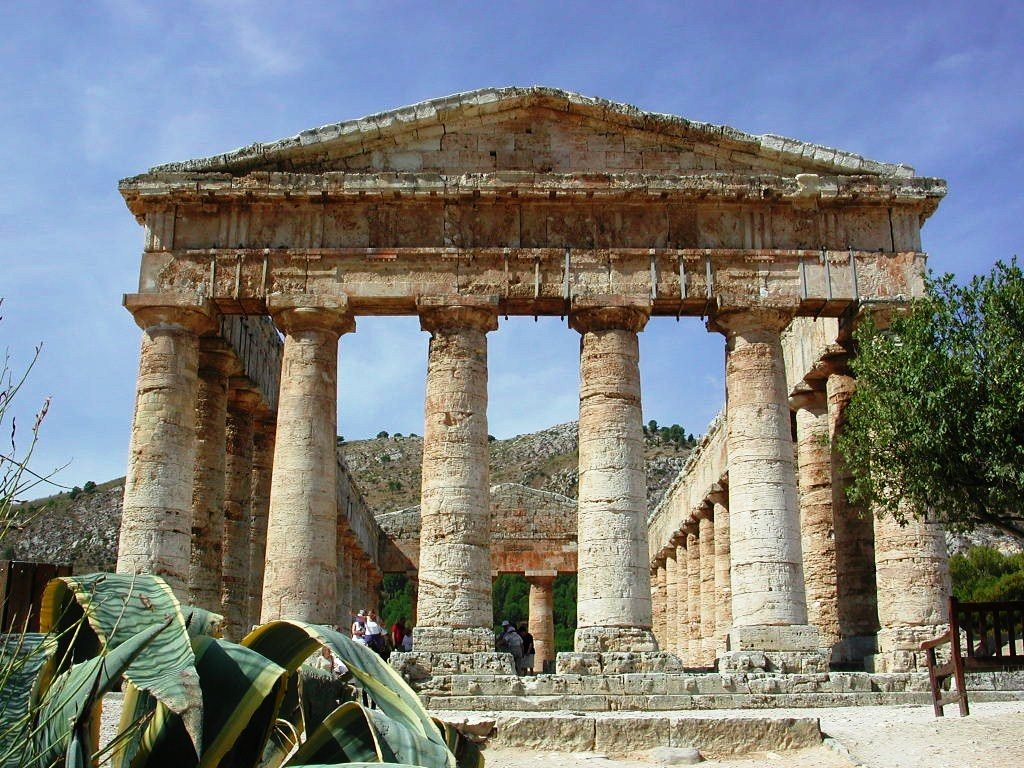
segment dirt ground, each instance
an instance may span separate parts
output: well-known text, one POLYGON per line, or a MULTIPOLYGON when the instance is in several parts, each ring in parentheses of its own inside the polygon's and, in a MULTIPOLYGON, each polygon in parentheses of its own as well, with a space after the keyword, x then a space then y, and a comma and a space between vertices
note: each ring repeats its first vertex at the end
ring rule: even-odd
MULTIPOLYGON (((771 710, 773 715, 818 717, 828 742, 818 748, 771 753, 759 753, 719 760, 709 759, 700 764, 709 768, 751 768, 755 766, 782 768, 937 768, 948 765, 960 768, 1021 768, 1024 764, 1024 702, 973 703, 971 716, 961 719, 955 713, 955 707, 947 708, 947 717, 935 719, 929 707, 860 707, 802 710, 771 710)), ((563 753, 514 749, 485 751, 488 768, 643 768, 655 764, 644 755, 635 755, 632 760, 615 760, 593 753, 563 753)))

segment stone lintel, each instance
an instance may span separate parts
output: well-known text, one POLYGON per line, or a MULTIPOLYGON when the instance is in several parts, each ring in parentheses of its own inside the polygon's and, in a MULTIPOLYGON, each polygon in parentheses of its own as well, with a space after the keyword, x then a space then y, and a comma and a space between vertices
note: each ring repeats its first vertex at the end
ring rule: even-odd
POLYGON ((781 333, 792 320, 798 310, 798 301, 778 301, 773 303, 739 308, 720 307, 706 323, 709 331, 722 333, 728 336, 739 335, 760 331, 776 334, 781 333))
POLYGON ((643 330, 651 314, 652 304, 651 300, 622 295, 594 296, 573 299, 569 319, 569 326, 580 333, 613 330, 627 330, 638 333, 643 330))
POLYGON ((123 305, 133 316, 139 327, 145 330, 159 326, 178 326, 199 335, 208 334, 217 330, 218 315, 212 302, 195 295, 165 292, 166 293, 146 293, 124 294, 123 305))
POLYGON ((272 294, 266 300, 267 308, 277 325, 286 333, 298 332, 308 330, 320 330, 340 335, 355 331, 355 320, 349 305, 348 297, 344 295, 332 296, 305 294, 272 294))
POLYGON ((451 295, 449 296, 419 296, 416 301, 416 306, 419 313, 422 330, 433 333, 439 331, 455 331, 465 329, 474 329, 486 332, 498 330, 498 296, 471 296, 451 295))

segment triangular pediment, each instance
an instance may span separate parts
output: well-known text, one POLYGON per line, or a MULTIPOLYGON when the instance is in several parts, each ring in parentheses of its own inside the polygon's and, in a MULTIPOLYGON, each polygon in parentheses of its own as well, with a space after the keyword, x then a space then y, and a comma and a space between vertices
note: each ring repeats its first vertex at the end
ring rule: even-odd
POLYGON ((455 174, 524 171, 540 173, 596 173, 705 174, 714 172, 790 175, 805 173, 913 177, 912 167, 875 162, 847 152, 772 135, 750 135, 728 127, 690 121, 681 117, 647 112, 631 106, 548 88, 488 89, 442 98, 360 119, 324 126, 270 144, 257 144, 217 156, 159 166, 152 172, 229 173, 236 176, 258 171, 313 173, 338 172, 413 172, 455 174))

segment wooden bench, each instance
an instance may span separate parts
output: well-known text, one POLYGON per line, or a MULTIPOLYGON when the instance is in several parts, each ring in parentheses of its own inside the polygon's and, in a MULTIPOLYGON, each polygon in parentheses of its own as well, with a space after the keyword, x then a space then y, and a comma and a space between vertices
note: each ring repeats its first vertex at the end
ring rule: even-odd
POLYGON ((960 716, 968 716, 969 709, 965 680, 965 671, 989 671, 1009 669, 1024 669, 1024 601, 1006 602, 962 603, 951 597, 949 606, 950 628, 940 636, 921 643, 920 649, 926 651, 928 672, 935 716, 942 717, 944 705, 958 703, 960 716), (951 645, 950 661, 942 664, 937 663, 936 648, 946 644, 951 645), (955 691, 943 695, 942 686, 951 677, 955 679, 955 691))

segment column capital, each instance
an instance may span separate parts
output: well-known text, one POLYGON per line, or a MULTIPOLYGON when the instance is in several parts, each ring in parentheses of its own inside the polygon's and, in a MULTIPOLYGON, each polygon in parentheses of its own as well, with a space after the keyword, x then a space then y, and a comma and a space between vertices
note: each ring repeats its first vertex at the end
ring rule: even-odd
POLYGON ((455 295, 453 296, 422 296, 417 299, 417 308, 420 317, 421 329, 426 332, 451 331, 470 329, 486 332, 498 330, 498 300, 496 296, 484 296, 480 297, 455 295))
POLYGON ((711 488, 705 496, 707 502, 713 505, 717 504, 728 505, 728 488, 720 484, 716 483, 711 488))
POLYGON ((240 376, 233 376, 229 381, 229 408, 249 412, 255 414, 263 402, 261 393, 247 378, 240 376))
POLYGON ((324 296, 305 294, 273 294, 267 297, 267 308, 277 326, 286 333, 298 332, 308 330, 322 330, 340 335, 354 331, 356 326, 354 317, 350 309, 347 296, 324 296))
POLYGON ((211 333, 217 329, 218 317, 216 309, 210 301, 196 296, 174 293, 137 293, 123 295, 123 305, 133 316, 136 322, 144 331, 161 326, 177 326, 199 335, 211 333))
POLYGON ((524 571, 524 577, 530 584, 543 585, 549 585, 553 583, 557 576, 557 571, 524 571))
POLYGON ((795 315, 795 307, 752 307, 739 310, 729 310, 716 312, 707 322, 707 327, 709 331, 722 333, 729 337, 760 331, 775 334, 781 333, 789 324, 795 315))
POLYGON ((228 377, 235 375, 241 371, 241 365, 233 349, 219 336, 206 336, 200 338, 198 368, 200 376, 209 375, 228 377))
POLYGON ((624 330, 639 332, 644 329, 651 313, 651 303, 649 299, 638 299, 622 296, 596 296, 573 300, 569 318, 569 326, 580 333, 613 330, 624 330))
POLYGON ((815 386, 804 386, 793 392, 789 397, 789 405, 792 411, 806 410, 820 414, 827 412, 827 402, 824 388, 815 386))

